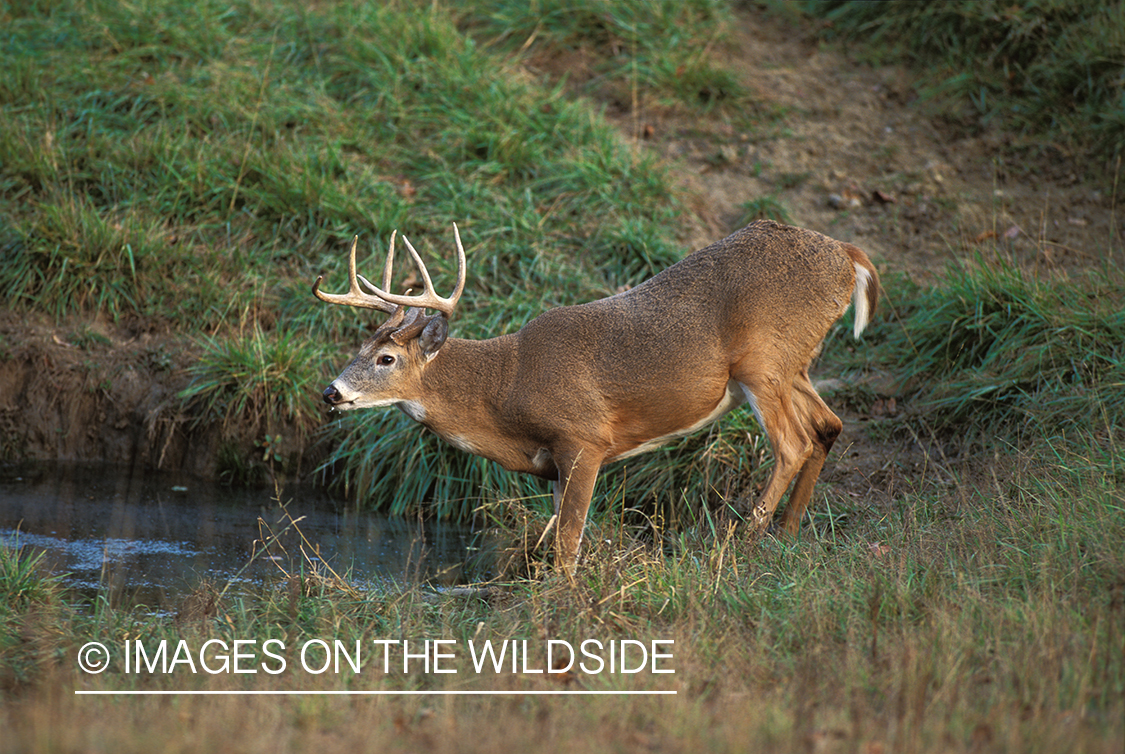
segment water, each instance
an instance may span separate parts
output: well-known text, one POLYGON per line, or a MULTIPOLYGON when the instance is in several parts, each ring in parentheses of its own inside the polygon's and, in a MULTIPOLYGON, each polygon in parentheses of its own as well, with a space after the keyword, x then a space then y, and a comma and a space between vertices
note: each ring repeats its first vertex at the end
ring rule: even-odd
POLYGON ((0 546, 19 545, 45 553, 45 562, 54 572, 66 574, 64 583, 83 595, 106 594, 114 604, 143 604, 160 608, 174 607, 205 578, 217 586, 267 583, 326 564, 358 585, 432 577, 441 573, 456 573, 467 556, 472 538, 467 528, 438 522, 382 516, 343 507, 315 488, 297 487, 281 491, 282 506, 271 490, 235 490, 175 474, 135 473, 114 467, 46 463, 0 469, 0 546), (272 534, 279 535, 265 553, 253 558, 272 534))

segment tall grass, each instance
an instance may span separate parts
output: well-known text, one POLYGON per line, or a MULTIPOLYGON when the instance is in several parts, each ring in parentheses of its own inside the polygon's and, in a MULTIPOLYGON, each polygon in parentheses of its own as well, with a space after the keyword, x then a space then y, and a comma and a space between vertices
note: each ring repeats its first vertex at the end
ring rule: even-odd
POLYGON ((70 615, 70 607, 62 602, 66 593, 62 574, 51 574, 44 562, 44 554, 21 545, 18 534, 8 542, 0 543, 0 659, 0 699, 14 688, 37 681, 43 671, 55 663, 62 651, 60 640, 64 633, 59 621, 60 615, 70 615))
POLYGON ((25 610, 32 605, 44 603, 56 598, 61 590, 62 576, 47 573, 43 561, 43 553, 30 551, 21 546, 17 534, 11 546, 5 545, 0 548, 0 605, 6 610, 18 611, 25 610))
POLYGON ((1039 278, 1000 258, 976 260, 975 264, 951 270, 943 284, 930 288, 913 288, 897 322, 886 320, 873 337, 886 339, 875 358, 885 360, 908 390, 916 391, 930 426, 944 429, 970 426, 987 427, 993 432, 1027 423, 1047 432, 1119 428, 1125 419, 1125 314, 1122 306, 1125 287, 1117 271, 1105 269, 1061 279, 1039 278))
POLYGON ((263 428, 267 433, 284 424, 289 424, 302 433, 308 433, 319 420, 320 412, 316 399, 318 386, 325 378, 323 347, 292 331, 266 336, 257 325, 247 332, 235 337, 220 339, 211 337, 200 340, 202 354, 187 370, 192 380, 179 396, 198 423, 215 423, 227 430, 229 423, 236 422, 256 436, 263 428))
MULTIPOLYGON (((552 508, 549 485, 528 475, 508 473, 494 463, 456 449, 424 430, 399 411, 345 415, 337 420, 340 440, 323 467, 348 496, 355 494, 394 514, 417 511, 421 507, 432 515, 468 520, 481 505, 513 499, 534 499, 531 507, 548 516, 552 508)), ((749 412, 745 410, 704 432, 678 441, 627 464, 610 465, 599 477, 592 514, 618 515, 623 507, 645 517, 659 516, 690 521, 710 511, 729 507, 735 512, 765 480, 773 461, 768 458, 768 441, 749 412)))

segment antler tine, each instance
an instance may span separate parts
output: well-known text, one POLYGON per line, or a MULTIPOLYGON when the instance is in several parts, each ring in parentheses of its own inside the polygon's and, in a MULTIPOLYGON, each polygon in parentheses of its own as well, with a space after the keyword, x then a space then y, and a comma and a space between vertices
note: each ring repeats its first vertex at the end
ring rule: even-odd
POLYGON ((385 276, 383 289, 378 288, 362 277, 359 278, 374 294, 384 301, 398 305, 433 309, 443 313, 447 318, 451 316, 464 289, 466 276, 466 261, 465 254, 456 224, 453 225, 458 255, 458 270, 456 286, 452 295, 448 298, 441 297, 436 292, 427 269, 419 254, 404 235, 403 239, 423 280, 424 292, 418 295, 395 295, 384 290, 390 286, 385 276))
MULTIPOLYGON (((387 313, 393 313, 397 307, 391 303, 379 297, 368 294, 362 291, 359 286, 359 281, 363 278, 357 275, 356 268, 356 251, 358 236, 354 236, 351 244, 349 254, 349 291, 345 294, 329 294, 321 292, 319 288, 324 276, 318 276, 312 287, 312 291, 317 298, 328 303, 380 310, 387 313)), ((384 273, 384 281, 389 281, 390 265, 393 254, 393 235, 392 246, 384 273)))
POLYGON ((456 247, 458 254, 458 273, 454 291, 451 297, 454 307, 462 295, 466 282, 466 260, 465 253, 456 223, 454 221, 453 225, 456 247))
MULTIPOLYGON (((392 230, 387 257, 385 261, 382 279, 382 290, 390 290, 392 280, 393 264, 395 252, 395 242, 397 230, 392 230)), ((356 275, 357 279, 373 291, 379 291, 380 288, 371 284, 363 275, 356 275)))
POLYGON ((385 263, 382 281, 382 286, 385 290, 389 290, 391 286, 395 246, 395 240, 397 233, 397 229, 392 230, 389 246, 388 253, 385 263))

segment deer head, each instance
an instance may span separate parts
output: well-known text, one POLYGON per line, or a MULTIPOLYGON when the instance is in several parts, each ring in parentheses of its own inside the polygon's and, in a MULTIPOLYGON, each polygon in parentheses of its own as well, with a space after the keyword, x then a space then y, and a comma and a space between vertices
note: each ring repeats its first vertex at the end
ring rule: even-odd
POLYGON ((453 226, 458 258, 457 281, 452 296, 445 298, 437 295, 426 266, 407 238, 403 239, 423 280, 424 292, 418 295, 397 295, 389 293, 393 268, 396 231, 392 233, 380 288, 374 285, 356 271, 356 249, 358 237, 352 239, 349 256, 349 292, 342 294, 328 294, 320 291, 321 275, 313 284, 313 295, 327 303, 380 310, 391 315, 363 345, 355 358, 323 393, 324 401, 335 409, 342 410, 400 404, 411 414, 410 407, 419 392, 422 372, 443 346, 448 334, 448 322, 464 289, 466 273, 465 254, 456 224, 453 226), (426 316, 425 309, 436 310, 436 314, 426 316), (361 290, 361 284, 371 292, 361 290))

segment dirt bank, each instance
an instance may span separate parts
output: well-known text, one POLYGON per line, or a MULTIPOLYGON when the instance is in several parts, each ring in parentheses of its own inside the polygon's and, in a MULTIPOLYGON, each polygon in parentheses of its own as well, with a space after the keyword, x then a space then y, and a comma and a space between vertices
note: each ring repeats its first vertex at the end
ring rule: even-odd
POLYGON ((208 446, 214 441, 207 431, 190 432, 178 412, 177 394, 187 383, 185 368, 192 349, 181 339, 169 334, 155 334, 105 322, 71 320, 55 323, 45 317, 21 315, 0 311, 0 443, 0 460, 9 461, 28 459, 83 460, 178 469, 209 477, 214 471, 208 446))

